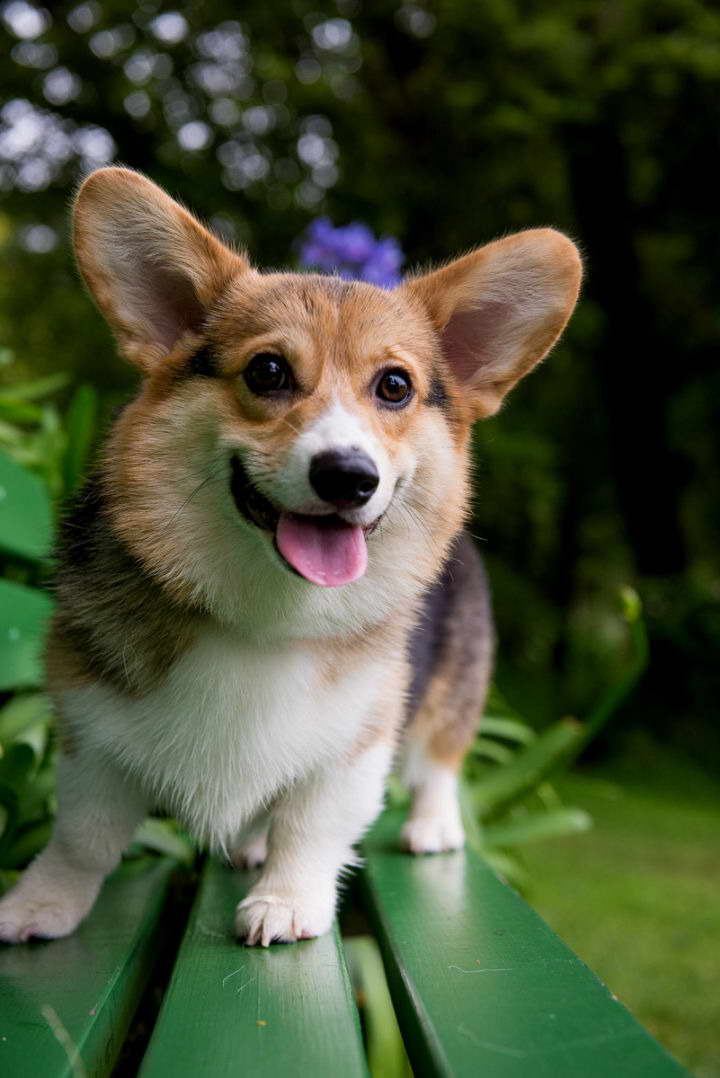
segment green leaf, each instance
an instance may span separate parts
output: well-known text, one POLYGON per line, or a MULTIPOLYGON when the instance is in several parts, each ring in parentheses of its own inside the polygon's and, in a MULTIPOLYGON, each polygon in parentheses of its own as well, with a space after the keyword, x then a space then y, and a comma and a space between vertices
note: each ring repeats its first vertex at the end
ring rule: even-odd
POLYGON ((527 891, 529 886, 529 877, 517 858, 506 851, 483 849, 482 854, 483 858, 499 876, 521 892, 527 891))
POLYGON ((67 442, 63 463, 63 475, 65 492, 69 494, 76 488, 83 475, 94 437, 98 405, 97 393, 91 385, 83 384, 77 388, 70 403, 65 419, 67 442))
POLYGON ((18 400, 8 400, 0 398, 0 418, 5 421, 12 423, 33 424, 40 422, 42 415, 41 407, 18 400))
POLYGON ((51 798, 55 791, 55 767, 51 756, 47 762, 36 771, 28 775, 24 784, 18 791, 18 823, 24 823, 30 820, 45 819, 54 814, 50 812, 51 798))
POLYGON ((25 469, 4 452, 0 451, 0 551, 36 560, 46 557, 50 551, 52 536, 52 507, 46 486, 39 478, 25 469))
POLYGON ((0 894, 4 893, 12 887, 17 881, 19 877, 19 873, 16 871, 6 871, 0 870, 0 894))
POLYGON ((170 855, 186 864, 191 865, 195 857, 195 850, 191 842, 180 833, 174 821, 150 817, 143 822, 135 833, 134 841, 159 853, 170 855))
POLYGON ((0 401, 23 401, 40 399, 58 391, 68 385, 69 377, 66 373, 57 373, 27 382, 23 382, 1 387, 0 392, 0 401))
POLYGON ((2 852, 2 870, 21 868, 41 851, 48 844, 52 831, 52 822, 46 819, 26 826, 18 830, 12 840, 2 852))
POLYGON ((517 752, 512 762, 494 770, 473 792, 476 809, 483 819, 498 814, 514 802, 519 800, 535 787, 563 760, 584 737, 584 727, 574 718, 565 718, 554 724, 537 737, 534 741, 517 752))
POLYGON ((0 711, 0 744, 6 745, 13 741, 27 728, 38 722, 50 722, 50 700, 44 693, 16 694, 0 711))
POLYGON ((12 745, 0 759, 0 784, 18 790, 29 774, 35 767, 36 755, 32 747, 26 744, 12 745))
POLYGON ((527 744, 534 740, 536 736, 535 732, 523 722, 513 719, 492 715, 485 715, 481 721, 481 730, 482 734, 494 736, 521 743, 527 744))
POLYGON ((490 760, 501 765, 505 765, 512 759, 514 754, 512 749, 505 745, 486 737, 477 736, 472 746, 471 751, 473 755, 490 760))
POLYGON ((52 601, 44 592, 5 580, 0 579, 0 690, 31 688, 39 687, 44 681, 42 658, 45 634, 52 611, 52 601))
POLYGON ((14 459, 14 448, 21 445, 26 436, 26 432, 14 425, 3 421, 1 410, 0 413, 0 442, 9 447, 14 459))
POLYGON ((585 811, 573 808, 561 808, 545 812, 537 812, 529 813, 518 819, 503 823, 486 826, 484 833, 485 842, 489 848, 511 846, 584 832, 592 828, 592 817, 585 811))
POLYGON ((21 744, 28 745, 34 753, 37 760, 40 761, 44 755, 48 744, 49 728, 49 722, 45 719, 27 727, 15 738, 15 744, 21 744))
POLYGON ((19 811, 21 796, 29 778, 34 770, 36 762, 35 753, 29 745, 17 745, 11 747, 0 760, 0 803, 7 809, 10 818, 8 822, 5 838, 11 831, 19 811))

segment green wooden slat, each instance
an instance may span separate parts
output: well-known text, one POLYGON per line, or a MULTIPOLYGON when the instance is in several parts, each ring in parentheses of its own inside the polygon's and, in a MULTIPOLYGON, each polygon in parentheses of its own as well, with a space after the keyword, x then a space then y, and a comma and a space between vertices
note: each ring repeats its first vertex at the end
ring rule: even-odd
POLYGON ((362 885, 384 955, 390 986, 410 1058, 417 1075, 469 1076, 487 1078, 651 1078, 667 1078, 687 1074, 520 897, 502 882, 472 850, 415 859, 398 851, 399 813, 387 812, 365 842, 366 864, 362 885))
POLYGON ((0 1073, 19 1078, 58 1078, 83 1073, 96 1078, 109 1074, 154 963, 163 929, 161 917, 175 863, 171 858, 144 858, 124 864, 105 884, 95 909, 72 937, 54 941, 38 941, 14 946, 0 945, 0 1073), (67 1054, 77 1048, 85 1071, 73 1070, 67 1054))
POLYGON ((367 1074, 357 1014, 337 933, 288 945, 274 945, 268 949, 243 947, 232 936, 234 908, 248 890, 249 877, 210 861, 206 869, 158 1022, 141 1070, 142 1078, 246 1076, 276 1078, 327 1075, 353 1078, 367 1074))

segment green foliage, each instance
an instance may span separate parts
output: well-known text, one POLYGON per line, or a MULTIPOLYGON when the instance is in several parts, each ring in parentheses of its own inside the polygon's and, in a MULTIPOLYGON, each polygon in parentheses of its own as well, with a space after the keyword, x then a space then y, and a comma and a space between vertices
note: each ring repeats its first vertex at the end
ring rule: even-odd
POLYGON ((585 832, 592 826, 592 818, 582 809, 564 806, 549 779, 566 769, 612 717, 646 669, 648 654, 639 596, 632 588, 626 587, 620 593, 619 613, 629 637, 630 655, 612 683, 607 686, 585 721, 569 717, 553 722, 539 733, 525 723, 496 687, 492 690, 486 715, 465 763, 463 797, 463 814, 468 839, 498 871, 517 886, 525 887, 528 883, 519 852, 525 844, 585 832))
POLYGON ((48 840, 54 808, 54 751, 50 734, 51 724, 49 700, 42 693, 17 693, 0 710, 0 865, 0 884, 11 882, 7 872, 19 869, 43 847, 48 840))
POLYGON ((0 449, 0 553, 17 556, 35 561, 49 555, 52 532, 51 504, 46 485, 0 449))

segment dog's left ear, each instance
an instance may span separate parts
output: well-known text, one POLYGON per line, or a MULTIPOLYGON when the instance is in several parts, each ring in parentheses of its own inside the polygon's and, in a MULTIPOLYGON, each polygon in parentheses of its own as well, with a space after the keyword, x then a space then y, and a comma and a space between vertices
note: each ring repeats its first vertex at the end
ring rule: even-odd
POLYGON ((578 250, 565 235, 549 228, 525 231, 487 245, 435 271, 410 280, 404 287, 423 304, 440 336, 448 367, 462 387, 470 392, 476 419, 496 414, 506 394, 547 354, 562 332, 576 304, 583 269, 578 250))

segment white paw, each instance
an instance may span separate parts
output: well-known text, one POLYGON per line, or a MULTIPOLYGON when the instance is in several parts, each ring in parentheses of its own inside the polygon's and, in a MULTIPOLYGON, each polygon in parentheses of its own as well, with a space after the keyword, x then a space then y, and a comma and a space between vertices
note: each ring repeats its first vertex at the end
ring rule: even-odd
POLYGON ((262 866, 267 859, 268 847, 268 831, 264 830, 251 836, 247 841, 232 849, 230 855, 230 859, 233 866, 239 869, 253 869, 262 866))
POLYGON ((32 937, 51 939, 67 936, 73 932, 87 912, 89 907, 85 902, 78 902, 75 896, 58 891, 41 896, 24 895, 20 892, 12 892, 0 901, 0 941, 11 943, 25 942, 32 937))
POLYGON ((331 928, 334 912, 334 893, 328 900, 310 902, 304 897, 282 896, 266 893, 251 893, 237 907, 235 925, 237 936, 250 946, 259 944, 266 948, 273 942, 291 942, 301 939, 309 939, 323 934, 331 928))
POLYGON ((429 816, 410 817, 404 824, 401 834, 401 845, 413 854, 437 853, 461 849, 465 843, 465 837, 459 813, 448 813, 429 816))

